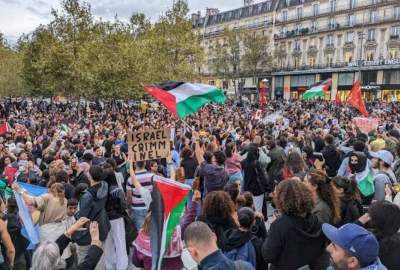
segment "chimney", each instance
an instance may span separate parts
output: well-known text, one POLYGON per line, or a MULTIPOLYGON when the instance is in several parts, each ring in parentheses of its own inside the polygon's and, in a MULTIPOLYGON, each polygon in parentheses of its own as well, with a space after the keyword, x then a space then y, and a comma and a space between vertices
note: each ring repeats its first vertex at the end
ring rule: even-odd
POLYGON ((206 16, 211 16, 215 15, 219 13, 219 10, 215 8, 206 8, 206 16))

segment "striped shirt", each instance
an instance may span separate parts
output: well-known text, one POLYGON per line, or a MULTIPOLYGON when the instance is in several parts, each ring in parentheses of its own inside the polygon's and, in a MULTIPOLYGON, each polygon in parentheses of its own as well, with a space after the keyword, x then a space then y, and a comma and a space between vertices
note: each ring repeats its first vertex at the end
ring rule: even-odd
MULTIPOLYGON (((127 182, 127 192, 129 189, 132 193, 132 209, 138 209, 136 210, 142 209, 146 209, 146 205, 144 199, 141 195, 135 188, 131 181, 130 177, 127 182)), ((152 190, 152 177, 154 174, 147 171, 142 171, 138 172, 135 172, 136 178, 144 189, 147 189, 150 193, 152 190)))

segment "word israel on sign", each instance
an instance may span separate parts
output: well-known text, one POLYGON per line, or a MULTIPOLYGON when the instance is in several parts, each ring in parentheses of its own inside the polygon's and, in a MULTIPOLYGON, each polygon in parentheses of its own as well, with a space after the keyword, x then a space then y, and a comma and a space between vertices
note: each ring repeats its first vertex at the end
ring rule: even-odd
POLYGON ((141 161, 159 159, 168 157, 170 151, 171 131, 168 127, 167 129, 147 130, 145 131, 131 132, 128 134, 128 138, 129 154, 131 154, 135 161, 141 161))
POLYGON ((368 134, 371 131, 378 128, 379 122, 379 118, 373 118, 355 117, 357 118, 353 118, 353 121, 358 128, 364 133, 368 134))

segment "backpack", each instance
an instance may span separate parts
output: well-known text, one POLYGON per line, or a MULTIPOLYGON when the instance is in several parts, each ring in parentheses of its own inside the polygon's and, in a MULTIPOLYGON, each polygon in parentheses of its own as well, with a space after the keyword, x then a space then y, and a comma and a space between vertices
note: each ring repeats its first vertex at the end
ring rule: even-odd
POLYGON ((255 268, 256 264, 256 253, 253 245, 251 241, 247 241, 246 243, 239 247, 231 250, 223 252, 225 256, 229 259, 233 261, 244 261, 248 262, 254 266, 255 268))

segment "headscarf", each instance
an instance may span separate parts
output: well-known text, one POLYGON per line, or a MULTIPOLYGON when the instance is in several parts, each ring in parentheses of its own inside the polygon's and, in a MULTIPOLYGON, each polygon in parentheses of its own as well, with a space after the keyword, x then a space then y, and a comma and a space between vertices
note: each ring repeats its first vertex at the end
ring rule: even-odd
POLYGON ((367 158, 364 152, 354 152, 350 155, 349 160, 349 166, 352 174, 363 172, 365 169, 367 165, 367 158), (354 155, 355 156, 358 158, 358 162, 357 164, 353 164, 351 163, 351 159, 354 155))

